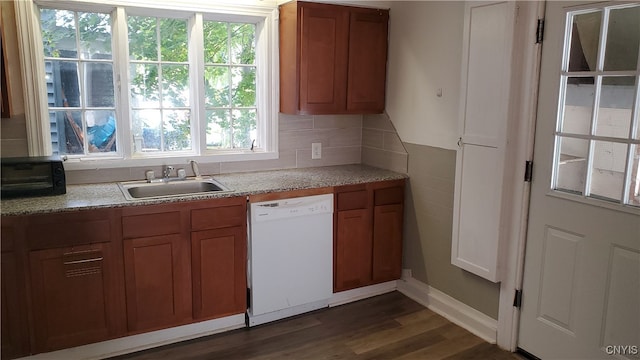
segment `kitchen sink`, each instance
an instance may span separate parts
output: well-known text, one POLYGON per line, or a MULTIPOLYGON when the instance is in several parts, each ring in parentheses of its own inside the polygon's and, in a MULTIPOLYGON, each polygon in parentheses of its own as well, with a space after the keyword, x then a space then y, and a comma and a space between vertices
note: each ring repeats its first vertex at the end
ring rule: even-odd
POLYGON ((202 179, 188 178, 182 180, 150 182, 143 181, 121 182, 118 184, 124 195, 127 200, 137 200, 157 198, 173 197, 183 195, 195 195, 199 194, 228 192, 233 191, 214 179, 202 179))

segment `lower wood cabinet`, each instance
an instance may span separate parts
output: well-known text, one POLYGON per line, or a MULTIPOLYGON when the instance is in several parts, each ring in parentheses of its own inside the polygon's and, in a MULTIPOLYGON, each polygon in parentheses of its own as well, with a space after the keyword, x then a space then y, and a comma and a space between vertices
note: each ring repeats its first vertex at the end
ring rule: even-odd
POLYGON ((122 251, 119 232, 118 211, 111 209, 101 209, 26 216, 25 221, 26 244, 28 248, 28 267, 30 278, 32 325, 32 354, 81 345, 125 335, 124 294, 122 290, 122 251))
POLYGON ((392 280, 400 278, 402 263, 402 241, 404 180, 398 180, 357 185, 342 186, 335 189, 336 198, 335 207, 334 270, 334 292, 342 291, 392 280))
MULTIPOLYGON (((335 237, 336 237, 334 249, 334 287, 336 291, 364 286, 370 284, 372 280, 372 264, 373 244, 371 240, 372 228, 372 223, 371 212, 366 208, 361 209, 339 210, 335 218, 335 237)), ((365 195, 367 191, 362 191, 365 195)))
POLYGON ((122 223, 128 328, 130 332, 142 332, 230 315, 243 313, 246 309, 246 197, 233 198, 123 209, 122 223))
POLYGON ((215 202, 216 206, 211 206, 211 203, 204 203, 191 209, 191 262, 193 309, 193 316, 195 320, 206 320, 245 312, 247 308, 246 296, 247 282, 247 200, 243 197, 220 199, 215 202))
POLYGON ((113 248, 109 242, 82 246, 31 251, 29 255, 30 266, 34 340, 33 349, 34 353, 50 351, 103 340, 123 335, 125 331, 122 313, 119 303, 120 292, 118 288, 119 282, 115 277, 113 248))

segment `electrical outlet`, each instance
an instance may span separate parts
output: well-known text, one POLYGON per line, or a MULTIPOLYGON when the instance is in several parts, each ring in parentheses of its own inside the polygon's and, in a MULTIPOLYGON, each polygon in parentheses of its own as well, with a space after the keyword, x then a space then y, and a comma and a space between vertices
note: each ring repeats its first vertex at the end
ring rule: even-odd
POLYGON ((321 159, 322 155, 322 143, 312 143, 312 159, 321 159))

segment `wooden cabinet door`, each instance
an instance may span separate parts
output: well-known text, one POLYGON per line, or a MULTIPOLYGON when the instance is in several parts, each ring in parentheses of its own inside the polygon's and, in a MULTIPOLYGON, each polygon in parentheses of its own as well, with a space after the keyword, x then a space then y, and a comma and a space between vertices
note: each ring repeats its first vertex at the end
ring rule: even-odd
POLYGON ((1 309, 1 351, 2 359, 8 359, 23 356, 29 354, 29 337, 26 310, 27 312, 26 300, 24 290, 24 277, 22 276, 21 265, 19 258, 16 254, 12 253, 2 253, 1 258, 1 309))
POLYGON ((0 263, 1 287, 1 317, 0 321, 1 329, 1 344, 0 353, 3 360, 28 355, 30 350, 25 279, 24 272, 24 258, 22 248, 24 244, 24 230, 21 217, 2 217, 1 236, 1 244, 2 251, 0 263))
POLYGON ((392 204, 390 205, 374 206, 373 237, 373 282, 381 282, 399 279, 401 274, 402 260, 402 237, 403 215, 403 208, 402 204, 392 204))
POLYGON ((334 292, 346 290, 362 286, 367 285, 371 282, 372 256, 371 225, 370 209, 353 209, 355 210, 338 211, 336 218, 336 231, 334 268, 334 292))
POLYGON ((29 254, 31 277, 34 343, 33 348, 34 353, 50 351, 104 340, 124 334, 124 315, 118 306, 118 298, 117 281, 114 277, 112 246, 107 243, 33 251, 29 254))
POLYGON ((246 245, 246 232, 243 226, 234 227, 203 231, 193 232, 191 236, 192 257, 191 262, 193 289, 193 313, 195 319, 202 320, 243 313, 246 309, 246 245))
POLYGON ((349 37, 347 99, 346 108, 349 113, 383 113, 385 105, 385 95, 387 55, 388 11, 384 10, 357 8, 352 8, 350 14, 349 37))
POLYGON ((304 114, 334 114, 343 113, 346 108, 348 45, 348 33, 349 15, 348 8, 323 4, 305 3, 300 5, 300 12, 301 20, 300 24, 299 85, 299 111, 304 114))
POLYGON ((182 324, 191 320, 191 293, 188 254, 188 249, 183 249, 181 234, 165 235, 141 238, 125 239, 124 245, 125 286, 126 294, 128 327, 130 332, 136 332, 157 329, 182 324))

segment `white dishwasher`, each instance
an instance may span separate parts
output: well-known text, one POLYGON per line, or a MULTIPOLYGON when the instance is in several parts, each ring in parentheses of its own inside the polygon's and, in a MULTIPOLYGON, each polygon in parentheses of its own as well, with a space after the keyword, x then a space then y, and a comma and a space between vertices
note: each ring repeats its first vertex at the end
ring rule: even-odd
POLYGON ((328 306, 328 301, 332 294, 333 272, 333 194, 324 194, 263 202, 251 203, 249 213, 248 282, 250 289, 250 301, 247 313, 247 326, 253 326, 314 310, 328 306))

